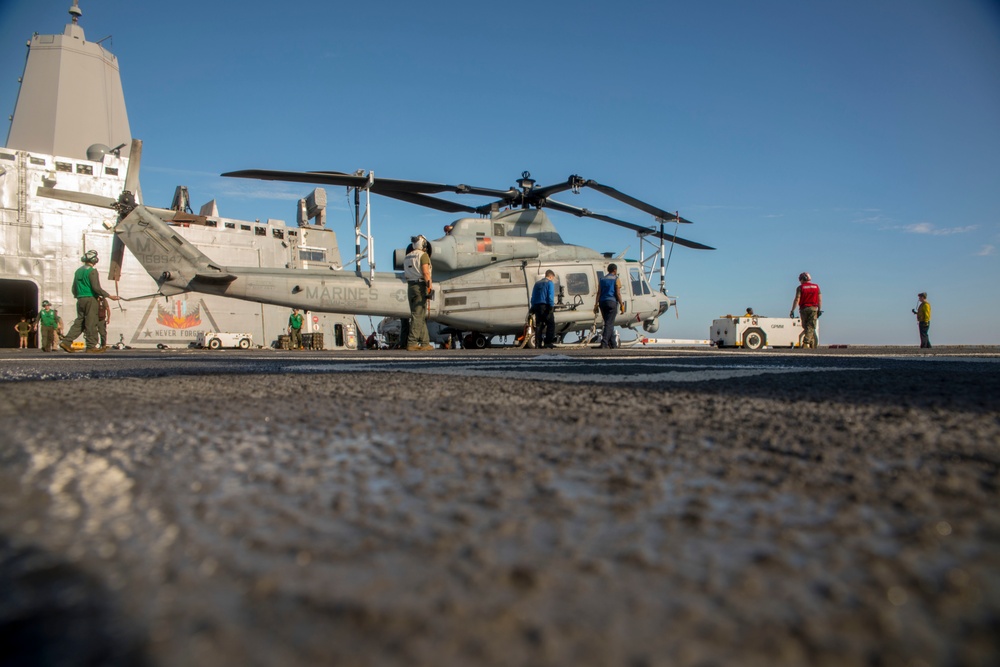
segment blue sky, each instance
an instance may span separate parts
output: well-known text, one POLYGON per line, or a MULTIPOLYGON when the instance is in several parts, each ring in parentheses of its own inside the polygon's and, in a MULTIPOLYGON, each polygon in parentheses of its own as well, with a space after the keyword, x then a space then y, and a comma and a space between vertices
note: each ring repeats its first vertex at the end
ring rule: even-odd
MULTIPOLYGON (((90 41, 113 36, 105 45, 119 57, 132 130, 144 143, 142 185, 147 204, 167 205, 177 184, 188 185, 195 207, 215 197, 225 217, 295 220, 295 204, 312 186, 221 179, 217 174, 234 169, 373 170, 377 176, 507 188, 527 169, 543 185, 578 173, 694 220, 679 235, 717 247, 714 252, 675 248, 666 277, 680 314, 663 316, 659 337, 706 338, 711 319, 752 306, 760 314, 787 316, 799 271, 810 271, 824 293, 822 344, 916 344, 916 292, 927 291, 933 306, 932 341, 937 344, 1000 344, 1000 95, 1000 3, 987 0, 844 0, 835 2, 717 0, 713 2, 539 2, 529 7, 467 2, 226 2, 81 0, 82 24, 90 41)), ((6 0, 0 4, 0 111, 12 113, 27 40, 33 32, 61 33, 72 0, 6 0)), ((419 232, 434 239, 454 216, 376 197, 373 206, 378 269, 391 270, 391 251, 419 232)), ((638 257, 639 240, 628 230, 552 213, 565 241, 638 257)), ((639 223, 652 220, 596 193, 565 194, 561 201, 639 223)), ((354 245, 345 191, 330 187, 331 222, 348 250, 354 245)))

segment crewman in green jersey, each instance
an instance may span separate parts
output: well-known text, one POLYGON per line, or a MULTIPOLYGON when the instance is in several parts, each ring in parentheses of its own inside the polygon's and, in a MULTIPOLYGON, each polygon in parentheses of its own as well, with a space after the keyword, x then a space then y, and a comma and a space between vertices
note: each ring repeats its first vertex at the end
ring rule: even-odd
POLYGON ((42 349, 46 352, 50 352, 54 349, 56 335, 58 324, 58 318, 56 312, 51 309, 51 303, 47 300, 42 301, 42 309, 39 313, 36 325, 40 330, 42 349))
POLYGON ((66 352, 72 352, 72 342, 83 332, 86 344, 86 353, 100 353, 106 350, 100 345, 98 327, 99 296, 118 301, 118 295, 112 295, 102 289, 95 266, 99 260, 97 252, 89 249, 81 259, 83 264, 75 272, 71 290, 77 301, 77 317, 70 329, 58 344, 66 352))
POLYGON ((288 323, 288 331, 290 338, 290 349, 297 350, 302 349, 302 328, 304 320, 303 316, 297 308, 293 308, 292 314, 290 315, 288 323))

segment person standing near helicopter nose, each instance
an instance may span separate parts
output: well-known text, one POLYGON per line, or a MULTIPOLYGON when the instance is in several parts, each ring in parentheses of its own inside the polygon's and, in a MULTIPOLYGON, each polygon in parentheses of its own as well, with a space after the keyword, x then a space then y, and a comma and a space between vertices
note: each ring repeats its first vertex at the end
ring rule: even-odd
POLYGON ((419 235, 411 238, 413 248, 403 260, 404 273, 407 283, 407 292, 411 315, 410 329, 406 347, 408 351, 431 350, 435 348, 430 344, 428 330, 426 325, 427 303, 433 296, 432 267, 428 251, 428 244, 425 237, 419 235))
POLYGON ((600 349, 615 347, 614 340, 615 320, 619 311, 624 312, 624 303, 621 296, 620 282, 617 273, 617 265, 613 263, 608 265, 606 274, 599 281, 597 300, 594 309, 594 314, 601 313, 604 322, 600 349))

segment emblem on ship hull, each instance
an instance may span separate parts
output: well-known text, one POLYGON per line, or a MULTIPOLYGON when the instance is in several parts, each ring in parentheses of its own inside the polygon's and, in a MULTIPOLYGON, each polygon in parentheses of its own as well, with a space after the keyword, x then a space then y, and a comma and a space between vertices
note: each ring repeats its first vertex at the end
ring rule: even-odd
POLYGON ((195 340, 201 331, 218 331, 219 328, 203 299, 184 297, 171 299, 165 304, 158 300, 152 300, 133 336, 130 343, 161 343, 169 345, 185 345, 195 340))

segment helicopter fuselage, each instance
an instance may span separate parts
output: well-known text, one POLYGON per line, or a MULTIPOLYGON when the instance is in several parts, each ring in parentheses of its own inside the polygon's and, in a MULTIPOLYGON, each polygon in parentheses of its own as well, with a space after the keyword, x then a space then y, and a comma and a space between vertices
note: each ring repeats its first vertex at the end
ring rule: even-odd
MULTIPOLYGON (((428 320, 457 331, 500 335, 520 333, 524 327, 533 285, 550 269, 556 273, 558 299, 554 314, 559 333, 588 330, 593 326, 598 282, 611 261, 618 264, 625 311, 618 316, 616 325, 632 327, 642 324, 647 331, 656 331, 657 319, 669 306, 670 300, 663 294, 651 290, 637 261, 613 260, 593 250, 564 243, 544 213, 539 210, 506 211, 485 219, 464 218, 455 222, 450 233, 430 243, 435 297, 428 305, 428 320)), ((219 266, 173 230, 156 210, 139 206, 116 225, 115 232, 157 283, 162 294, 168 295, 191 291, 321 312, 408 318, 407 284, 402 272, 377 272, 370 275, 324 269, 270 269, 254 267, 219 266)), ((404 251, 396 251, 397 263, 404 251)))

